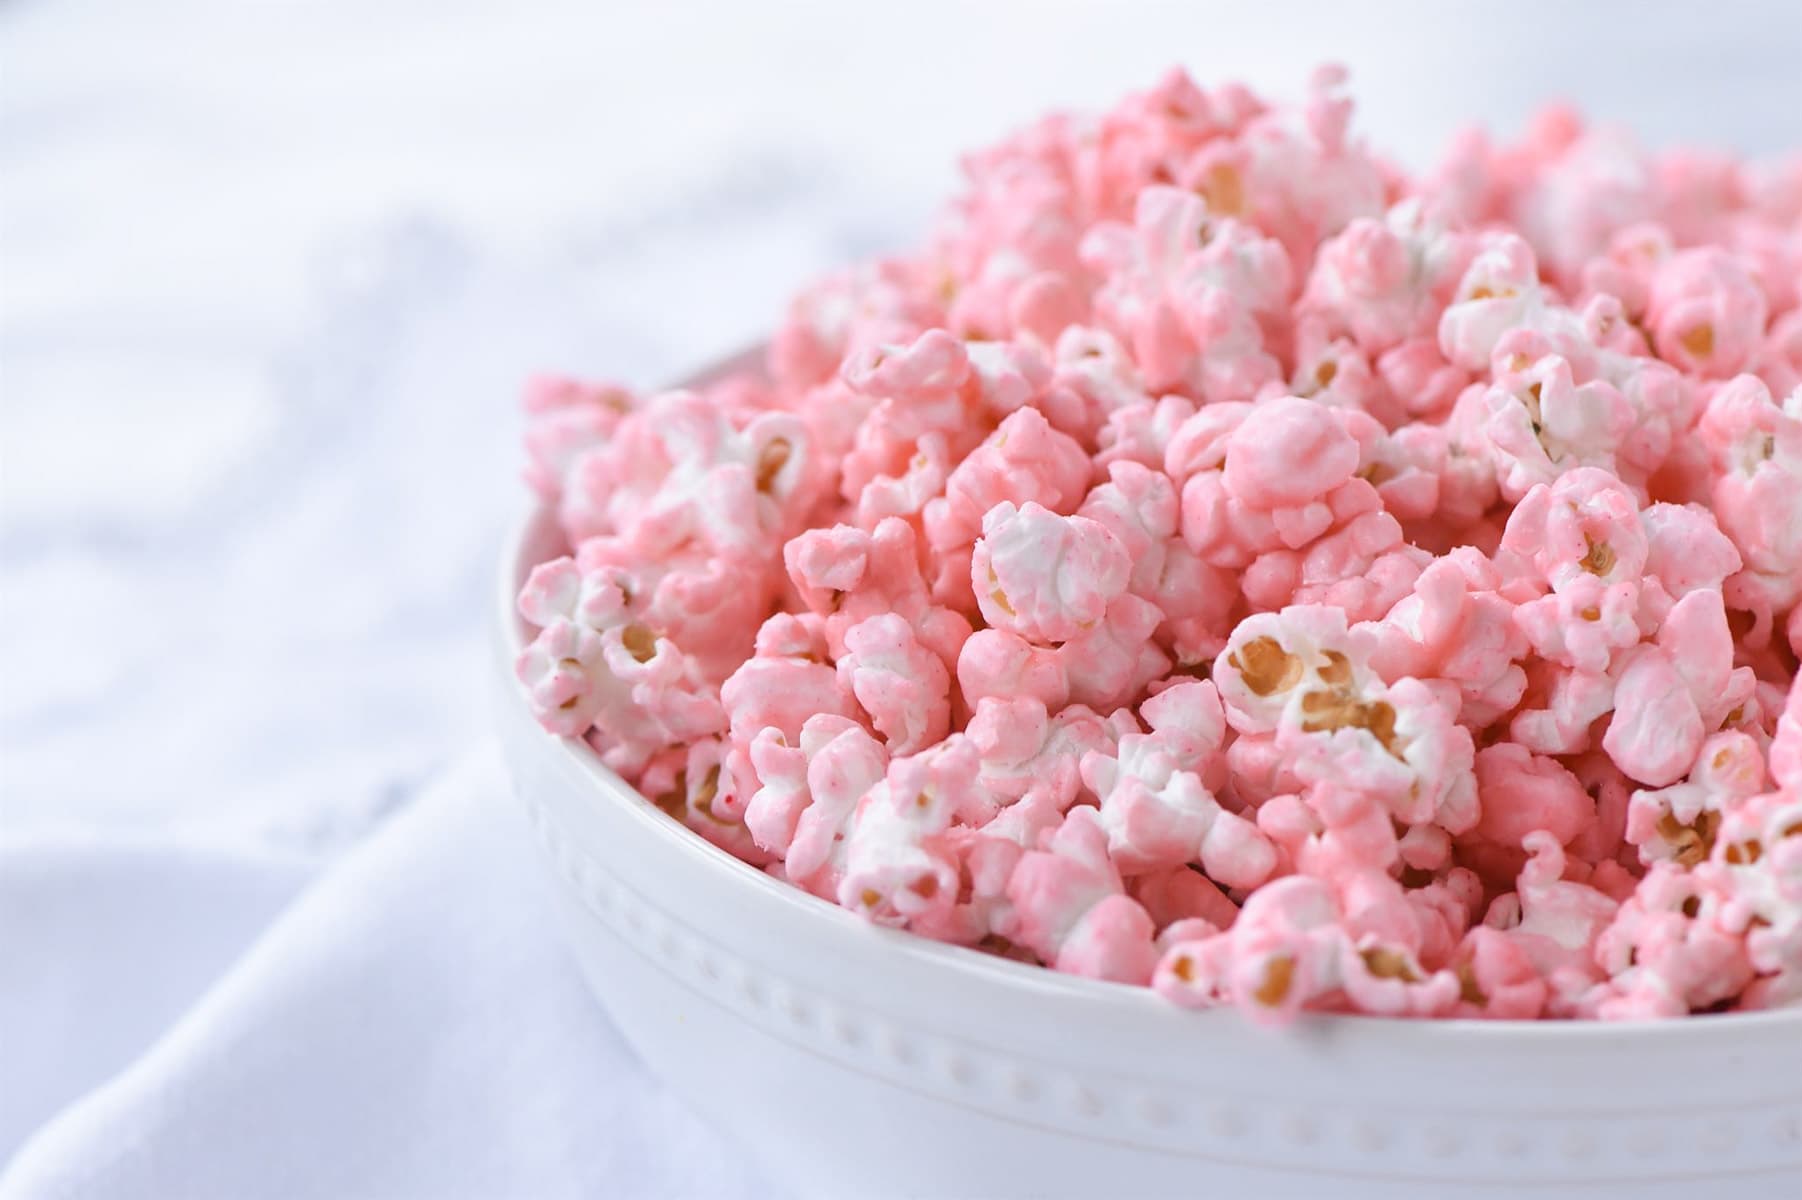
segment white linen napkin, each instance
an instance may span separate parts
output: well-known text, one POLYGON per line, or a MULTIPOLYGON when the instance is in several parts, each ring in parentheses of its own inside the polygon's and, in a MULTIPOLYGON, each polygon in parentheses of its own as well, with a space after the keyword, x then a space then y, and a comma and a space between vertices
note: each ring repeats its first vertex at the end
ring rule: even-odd
MULTIPOLYGON (((209 989, 134 1061, 50 1118, 17 1150, 0 1179, 3 1200, 193 1198, 746 1197, 775 1194, 759 1169, 646 1073, 594 1002, 558 939, 545 880, 492 752, 450 773, 308 885, 209 989)), ((304 861, 199 865, 187 852, 160 866, 106 856, 84 871, 20 861, 23 849, 6 861, 0 920, 7 931, 0 1013, 6 1117, 20 1119, 90 1083, 204 970, 306 877, 304 861), (197 882, 173 889, 146 887, 142 911, 130 912, 134 889, 171 869, 197 882)))

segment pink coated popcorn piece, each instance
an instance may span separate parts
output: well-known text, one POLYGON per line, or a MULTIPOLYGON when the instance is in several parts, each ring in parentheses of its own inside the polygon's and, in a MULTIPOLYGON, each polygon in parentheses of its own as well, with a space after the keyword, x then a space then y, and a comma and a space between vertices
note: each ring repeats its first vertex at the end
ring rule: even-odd
POLYGON ((765 728, 753 740, 748 754, 761 784, 745 805, 744 825, 762 849, 782 856, 790 880, 826 895, 836 893, 837 878, 825 873, 835 865, 842 871, 842 836, 859 801, 886 773, 889 755, 857 721, 822 713, 807 720, 795 745, 774 728, 765 728))
POLYGON ((666 553, 697 537, 717 550, 761 550, 806 507, 810 457, 803 422, 786 412, 761 412, 740 424, 705 398, 690 392, 674 392, 652 397, 622 421, 611 440, 582 454, 567 480, 560 514, 572 539, 615 533, 649 556, 666 553))
POLYGON ((935 329, 924 332, 909 345, 892 344, 868 347, 847 360, 841 370, 845 380, 853 389, 865 395, 914 402, 930 401, 958 389, 970 375, 970 361, 965 342, 944 331, 935 329))
POLYGON ((1492 387, 1485 398, 1490 410, 1483 428, 1498 466, 1498 477, 1503 495, 1514 500, 1536 485, 1553 483, 1569 469, 1585 465, 1614 470, 1616 449, 1634 427, 1636 415, 1630 403, 1612 386, 1596 379, 1580 385, 1574 383, 1568 362, 1556 356, 1547 356, 1516 376, 1508 387, 1492 387))
POLYGON ((1771 775, 1783 788, 1802 793, 1802 685, 1792 681, 1783 712, 1776 724, 1776 729, 1769 747, 1769 767, 1771 775))
POLYGON ((771 618, 760 635, 758 653, 746 660, 721 688, 721 699, 728 717, 733 741, 745 746, 764 729, 776 729, 788 743, 795 743, 806 720, 821 713, 850 718, 859 714, 852 692, 845 684, 841 673, 820 659, 820 651, 809 640, 784 645, 778 635, 799 624, 781 615, 771 618))
POLYGON ((1205 876, 1187 867, 1178 867, 1141 876, 1132 882, 1132 894, 1145 908, 1159 931, 1160 950, 1173 943, 1212 935, 1230 927, 1237 916, 1238 906, 1205 876))
POLYGON ((1595 820, 1595 805, 1578 778, 1552 758, 1535 755, 1516 744, 1504 743, 1484 748, 1476 756, 1477 784, 1482 813, 1475 831, 1490 842, 1522 846, 1527 836, 1539 830, 1548 833, 1561 844, 1569 844, 1595 820))
POLYGON ((1162 621, 1162 612, 1153 604, 1129 593, 1115 597, 1098 623, 1056 648, 1054 656, 1074 702, 1107 712, 1129 703, 1170 670, 1171 661, 1152 640, 1162 621))
POLYGON ((528 461, 526 476, 529 485, 547 502, 560 498, 567 477, 581 453, 609 439, 638 401, 627 389, 615 385, 586 383, 560 376, 540 375, 528 380, 522 404, 527 416, 524 440, 528 461))
POLYGON ((1021 509, 1004 501, 988 512, 972 558, 972 584, 982 614, 992 626, 1013 632, 1030 641, 1045 643, 1065 642, 1101 622, 1111 602, 1125 591, 1132 565, 1125 550, 1104 526, 1081 516, 1062 517, 1030 501, 1021 509))
POLYGON ((1261 1024, 1316 1010, 1422 1017, 1634 1019, 1802 1003, 1802 161, 1750 164, 1709 152, 1648 150, 1553 107, 1507 143, 1469 132, 1423 174, 1393 166, 1353 135, 1342 70, 1322 68, 1302 104, 1270 104, 1236 84, 1204 89, 1178 70, 1093 119, 1057 113, 966 159, 963 188, 922 248, 829 277, 797 298, 772 336, 764 369, 661 395, 544 376, 527 386, 527 475, 569 552, 530 571, 517 600, 530 636, 515 665, 526 701, 547 731, 584 742, 675 820, 776 878, 889 926, 1069 972, 1151 986, 1180 1005, 1235 1005, 1261 1024))
MULTIPOLYGON (((804 725, 801 748, 808 755, 807 782, 810 802, 798 816, 785 861, 792 879, 807 880, 837 864, 842 871, 841 837, 860 800, 885 775, 888 763, 886 752, 861 727, 823 718, 830 723, 811 731, 804 725), (810 740, 830 738, 816 749, 809 745, 810 740)), ((836 886, 836 880, 829 879, 828 886, 836 886)))
POLYGON ((1300 304, 1301 310, 1349 334, 1368 352, 1376 354, 1431 333, 1471 253, 1464 239, 1434 225, 1417 202, 1409 201, 1392 208, 1381 221, 1367 218, 1352 221, 1341 233, 1321 245, 1300 304))
POLYGON ((1688 867, 1708 858, 1723 820, 1750 797, 1762 792, 1765 779, 1765 761, 1754 738, 1738 731, 1714 734, 1703 745, 1686 780, 1660 789, 1635 790, 1628 805, 1625 839, 1638 848, 1641 861, 1648 865, 1668 860, 1688 867))
POLYGON ((885 780, 871 788, 860 801, 846 840, 844 874, 839 886, 839 903, 876 922, 902 926, 942 919, 956 903, 959 880, 954 848, 946 836, 958 811, 968 805, 976 774, 976 751, 968 741, 960 737, 947 740, 918 755, 890 760, 885 780))
POLYGON ((739 810, 743 805, 729 796, 735 784, 723 758, 724 746, 715 738, 700 738, 684 748, 666 750, 654 755, 641 772, 638 787, 657 807, 710 842, 754 866, 766 867, 770 858, 754 842, 740 819, 727 815, 722 800, 739 810))
POLYGON ((845 652, 836 665, 839 684, 854 696, 894 755, 917 753, 942 740, 949 729, 949 672, 938 656, 920 643, 908 621, 895 613, 872 617, 850 628, 844 635, 845 652))
POLYGON ((1291 507, 1322 497, 1350 477, 1357 468, 1359 455, 1356 443, 1319 405, 1307 400, 1290 398, 1259 405, 1234 432, 1226 457, 1223 482, 1232 495, 1251 506, 1267 509, 1291 507))
POLYGON ((1761 347, 1750 369, 1760 377, 1773 395, 1789 395, 1802 385, 1802 309, 1793 309, 1773 320, 1761 347))
POLYGON ((929 503, 926 512, 927 539, 937 550, 974 542, 981 533, 984 518, 996 504, 1034 502, 1058 514, 1073 511, 1085 492, 1091 466, 1080 444, 1051 427, 1039 410, 1025 407, 1012 414, 949 475, 944 496, 929 503))
POLYGON ((1767 308, 1764 293, 1736 257, 1720 249, 1709 247, 1680 251, 1662 262, 1653 276, 1646 306, 1646 320, 1659 356, 1686 371, 1715 378, 1726 378, 1743 369, 1757 352, 1766 332, 1767 308))
POLYGON ((1606 250, 1612 232, 1652 216, 1655 202, 1655 181, 1647 156, 1624 134, 1615 130, 1584 131, 1554 153, 1515 203, 1515 216, 1528 237, 1544 249, 1550 271, 1568 282, 1579 274, 1582 263, 1606 250))
POLYGON ((1096 464, 1107 468, 1120 461, 1134 462, 1149 468, 1162 468, 1176 433, 1195 413, 1195 406, 1183 396, 1169 395, 1152 402, 1118 408, 1111 412, 1098 436, 1100 448, 1096 464))
POLYGON ((1609 974, 1608 997, 1598 1003, 1598 1015, 1608 1019, 1679 1015, 1730 999, 1751 983, 1754 973, 1743 938, 1718 925, 1719 896, 1704 878, 1668 864, 1655 864, 1595 943, 1597 960, 1609 974))
POLYGON ((1712 488, 1712 508, 1723 531, 1733 540, 1745 565, 1745 574, 1734 581, 1744 605, 1782 611, 1802 597, 1802 463, 1802 393, 1794 393, 1780 408, 1757 379, 1743 375, 1720 388, 1709 401, 1696 429, 1712 454, 1717 471, 1712 488))
POLYGON ((1461 717, 1474 725, 1486 725, 1516 705, 1524 694, 1527 677, 1517 662, 1526 654, 1526 639, 1516 626, 1515 606, 1499 594, 1500 575, 1484 556, 1464 547, 1429 564, 1416 579, 1412 592, 1394 605, 1381 621, 1367 627, 1372 637, 1371 665, 1389 682, 1409 676, 1457 683, 1461 698, 1461 717))
POLYGON ((1233 632, 1225 652, 1216 660, 1213 676, 1230 723, 1242 733, 1267 733, 1277 731, 1286 713, 1310 692, 1330 690, 1339 681, 1369 687, 1373 679, 1361 659, 1368 649, 1349 628, 1342 611, 1324 606, 1296 606, 1277 613, 1256 614, 1241 622, 1233 632))
POLYGON ((1602 745, 1616 765, 1629 776, 1654 787, 1675 782, 1687 772, 1701 747, 1706 730, 1698 707, 1671 659, 1654 648, 1635 655, 1622 670, 1618 679, 1615 709, 1602 745))
POLYGON ((1107 853, 1107 837, 1091 809, 1075 809, 1048 840, 1045 849, 1029 852, 1020 859, 1006 888, 1017 920, 1016 936, 1049 964, 1079 974, 1124 982, 1147 983, 1156 961, 1153 923, 1143 907, 1124 894, 1122 882, 1107 853))
POLYGON ((1066 661, 1059 649, 1036 646, 1005 630, 985 629, 970 635, 959 654, 956 671, 959 687, 966 703, 974 707, 986 698, 1030 697, 1049 709, 1059 709, 1070 699, 1071 690, 1066 661))
POLYGON ((1253 824, 1221 808, 1196 771, 1203 768, 1224 734, 1224 722, 1211 686, 1182 684, 1150 702, 1156 724, 1151 734, 1132 732, 1120 737, 1117 749, 1086 754, 1082 763, 1082 779, 1101 800, 1099 821, 1108 834, 1110 853, 1123 872, 1132 874, 1199 861, 1213 878, 1230 887, 1253 887, 1269 876, 1277 861, 1275 850, 1253 824))
POLYGON ((1200 560, 1178 537, 1178 503, 1174 487, 1165 474, 1136 462, 1120 461, 1109 467, 1109 480, 1093 489, 1077 514, 1103 526, 1127 553, 1132 570, 1127 584, 1134 594, 1158 606, 1164 616, 1160 639, 1179 661, 1197 662, 1213 656, 1224 642, 1237 590, 1229 574, 1200 560))
POLYGON ((956 663, 965 639, 970 635, 969 621, 960 614, 933 602, 921 573, 918 540, 913 526, 901 518, 886 518, 869 534, 850 526, 811 529, 790 540, 783 549, 789 576, 809 610, 823 618, 828 650, 842 656, 846 631, 872 617, 893 614, 908 620, 920 642, 934 651, 947 666, 956 663))
POLYGON ((1438 344, 1450 363, 1472 371, 1487 367, 1497 342, 1511 329, 1532 325, 1540 319, 1545 304, 1534 253, 1525 240, 1513 235, 1500 235, 1474 255, 1438 325, 1438 344))
POLYGON ((1051 717, 1042 702, 1025 696, 1008 699, 988 696, 977 704, 966 731, 981 755, 980 777, 983 788, 995 801, 995 815, 984 827, 985 833, 1006 837, 1025 847, 1037 846, 1040 834, 1053 827, 1082 791, 1080 763, 1088 753, 1110 751, 1118 740, 1117 722, 1104 719, 1083 706, 1072 706, 1051 717))
POLYGON ((1478 925, 1466 934, 1456 971, 1460 984, 1460 1003, 1453 1011, 1454 1016, 1499 1019, 1530 1019, 1541 1015, 1545 1004, 1547 987, 1530 958, 1502 931, 1478 925))

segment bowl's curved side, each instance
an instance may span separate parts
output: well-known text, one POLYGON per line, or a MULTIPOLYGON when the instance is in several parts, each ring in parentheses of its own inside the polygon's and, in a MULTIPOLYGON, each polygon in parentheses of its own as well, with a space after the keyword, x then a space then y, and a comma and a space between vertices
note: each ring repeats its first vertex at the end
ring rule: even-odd
POLYGON ((1758 1014, 1639 1026, 1311 1019, 1280 1035, 1248 1028, 1236 1014, 1178 1011, 1144 990, 1077 980, 879 928, 765 876, 691 834, 606 770, 587 746, 546 735, 531 717, 510 672, 523 635, 511 601, 518 578, 556 542, 553 524, 541 513, 523 523, 503 567, 498 649, 501 731, 514 781, 559 877, 572 945, 597 993, 646 1060, 706 1114, 825 1194, 967 1195, 1189 1194, 1200 1184, 1251 1187, 1256 1195, 1319 1194, 1322 1178, 1363 1183, 1373 1195, 1440 1195, 1453 1183, 1521 1191, 1538 1186, 1643 1196, 1710 1177, 1774 1189, 1802 1173, 1802 1013, 1758 1014))

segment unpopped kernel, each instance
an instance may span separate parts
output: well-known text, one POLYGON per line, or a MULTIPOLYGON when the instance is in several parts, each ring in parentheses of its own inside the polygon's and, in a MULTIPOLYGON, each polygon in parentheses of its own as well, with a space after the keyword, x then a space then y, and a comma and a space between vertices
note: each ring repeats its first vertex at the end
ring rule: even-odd
POLYGON ((533 634, 517 672, 545 729, 586 742, 664 811, 751 865, 881 925, 1278 1024, 1306 1010, 1462 1018, 1641 1018, 1802 1004, 1802 158, 1764 165, 1690 152, 1657 153, 1554 109, 1511 145, 1466 133, 1437 168, 1408 176, 1353 136, 1342 71, 1324 68, 1296 107, 1172 74, 1098 117, 1055 115, 966 161, 964 187, 921 250, 835 274, 799 296, 772 337, 764 370, 664 395, 546 376, 528 385, 527 480, 558 521, 569 552, 533 569, 518 599, 533 634))

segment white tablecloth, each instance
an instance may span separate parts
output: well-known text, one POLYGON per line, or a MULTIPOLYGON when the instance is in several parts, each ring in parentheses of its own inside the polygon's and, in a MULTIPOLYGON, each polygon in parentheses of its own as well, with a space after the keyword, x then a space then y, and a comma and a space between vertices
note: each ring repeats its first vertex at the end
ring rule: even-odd
POLYGON ((702 1128, 633 1065, 558 953, 486 764, 482 621, 500 519, 517 505, 514 396, 525 373, 544 366, 652 384, 757 337, 785 294, 813 272, 911 237, 952 177, 953 155, 1052 103, 1100 103, 1182 59, 1204 80, 1234 75, 1292 94, 1315 60, 1349 62, 1364 130, 1418 162, 1468 113, 1513 128, 1536 102, 1560 93, 1659 142, 1705 141, 1755 152, 1802 144, 1802 7, 1788 0, 1710 8, 1661 0, 1633 8, 1519 2, 1464 5, 904 4, 650 5, 22 0, 0 7, 0 1145, 8 1195, 247 1196, 731 1195, 759 1188, 726 1134, 702 1128))
POLYGON ((524 817, 512 808, 495 760, 482 754, 452 770, 330 867, 224 853, 147 856, 137 849, 96 845, 17 854, 0 880, 0 913, 27 962, 60 966, 52 975, 7 979, 8 1090, 84 1075, 85 1095, 14 1095, 5 1106, 6 1136, 65 1105, 27 1141, 0 1179, 0 1198, 76 1200, 114 1196, 233 1200, 251 1197, 753 1197, 773 1191, 727 1134, 707 1128, 649 1077, 602 1018, 559 943, 524 817), (40 1059, 64 1046, 80 1047, 87 1062, 55 1064, 40 1059), (79 956, 57 952, 70 939, 85 943, 79 956))

